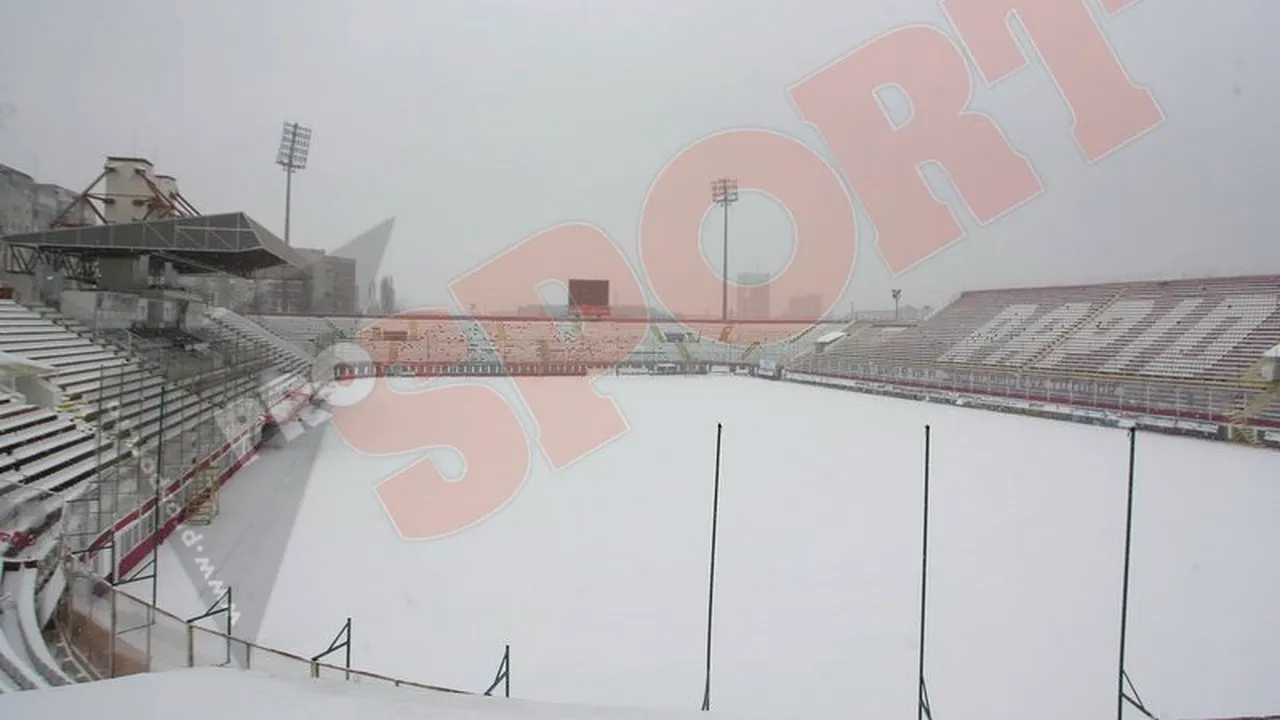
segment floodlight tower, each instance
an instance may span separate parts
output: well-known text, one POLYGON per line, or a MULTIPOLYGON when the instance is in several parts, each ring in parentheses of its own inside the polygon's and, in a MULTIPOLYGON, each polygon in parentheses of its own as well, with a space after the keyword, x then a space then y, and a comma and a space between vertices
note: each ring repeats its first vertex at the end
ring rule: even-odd
POLYGON ((900 316, 899 312, 900 306, 900 298, 902 293, 902 289, 892 289, 891 294, 894 304, 895 311, 894 318, 895 323, 900 321, 900 316))
POLYGON ((738 184, 736 178, 723 177, 712 182, 712 190, 713 202, 722 205, 724 209, 724 234, 722 251, 722 321, 728 321, 729 274, 728 267, 729 227, 729 206, 739 200, 738 184))
POLYGON ((276 162, 286 173, 286 195, 284 237, 286 244, 290 244, 291 199, 292 175, 306 168, 309 154, 312 132, 311 128, 292 122, 284 122, 281 140, 276 162))

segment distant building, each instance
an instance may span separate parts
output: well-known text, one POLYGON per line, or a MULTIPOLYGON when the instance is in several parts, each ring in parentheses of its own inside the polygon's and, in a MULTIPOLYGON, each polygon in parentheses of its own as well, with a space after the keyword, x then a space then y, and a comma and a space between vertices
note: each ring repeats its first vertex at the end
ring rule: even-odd
POLYGON ((787 319, 816 320, 821 316, 823 309, 822 297, 818 294, 806 294, 789 297, 787 307, 787 319))
POLYGON ((621 318, 642 318, 654 316, 654 311, 643 305, 611 305, 609 311, 610 317, 621 318))
MULTIPOLYGON (((50 229, 56 219, 67 225, 94 225, 98 223, 98 217, 87 203, 81 203, 73 207, 79 194, 65 188, 51 184, 38 183, 32 176, 8 166, 0 164, 0 238, 7 235, 36 232, 50 229)), ((36 260, 36 266, 32 276, 8 275, 0 267, 0 283, 22 289, 18 294, 55 305, 66 283, 64 272, 47 265, 41 260, 36 260)))
POLYGON ((733 317, 747 319, 765 319, 770 317, 771 308, 770 287, 772 276, 766 273, 740 273, 737 278, 736 306, 731 313, 733 317))
MULTIPOLYGON (((568 305, 558 305, 531 304, 519 306, 513 314, 518 317, 539 318, 566 318, 575 315, 568 305)), ((655 311, 642 305, 618 305, 609 307, 608 316, 616 318, 639 318, 652 317, 655 311)), ((498 314, 511 314, 503 312, 498 314)))
POLYGON ((247 313, 353 315, 358 313, 356 274, 356 260, 328 255, 324 251, 301 248, 294 248, 310 264, 304 269, 280 266, 260 270, 251 278, 241 278, 222 275, 185 276, 181 282, 182 286, 202 296, 211 303, 247 313))
POLYGON ((919 308, 909 305, 902 305, 897 311, 890 309, 869 311, 861 310, 854 312, 854 319, 864 321, 888 323, 892 322, 911 323, 917 322, 927 316, 930 308, 919 308))
POLYGON ((359 289, 357 279, 357 262, 353 259, 327 255, 313 266, 316 280, 313 286, 313 302, 317 312, 333 314, 356 314, 359 310, 359 289))
MULTIPOLYGON (((0 235, 36 232, 49 229, 62 214, 75 203, 79 194, 55 184, 39 183, 31 176, 11 167, 0 164, 0 235)), ((75 207, 63 220, 66 224, 87 225, 97 224, 97 217, 86 202, 75 207)))
POLYGON ((34 196, 33 191, 35 182, 32 177, 8 166, 0 165, 0 235, 5 235, 30 232, 35 230, 34 196))
MULTIPOLYGON (((537 318, 558 317, 562 317, 568 315, 568 307, 563 305, 555 306, 549 306, 542 304, 531 304, 519 306, 514 314, 519 317, 537 318)), ((496 313, 502 315, 507 313, 496 313)))

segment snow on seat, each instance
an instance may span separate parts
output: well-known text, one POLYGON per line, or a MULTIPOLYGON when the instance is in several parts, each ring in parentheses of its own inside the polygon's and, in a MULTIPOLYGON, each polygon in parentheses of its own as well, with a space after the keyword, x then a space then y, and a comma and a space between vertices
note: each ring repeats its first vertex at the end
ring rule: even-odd
POLYGON ((5 676, 20 689, 26 690, 47 688, 51 686, 33 666, 24 647, 17 608, 18 578, 10 568, 10 563, 4 563, 4 569, 0 571, 0 596, 5 597, 4 604, 0 606, 0 674, 5 676))
POLYGON ((70 419, 60 417, 53 411, 28 405, 22 406, 25 411, 0 419, 0 452, 10 453, 21 445, 71 429, 75 426, 70 419))
POLYGON ((51 349, 24 351, 22 354, 29 358, 46 362, 55 367, 59 367, 68 364, 93 360, 108 360, 120 357, 113 352, 91 343, 86 342, 82 344, 64 346, 51 349))
POLYGON ((1217 422, 1240 409, 1244 396, 1257 390, 1266 354, 1280 343, 1280 276, 1254 276, 1056 287, 1020 288, 967 292, 917 324, 854 323, 846 337, 821 352, 805 353, 787 362, 787 370, 851 376, 866 382, 894 383, 905 382, 982 394, 1035 395, 1045 400, 1050 391, 1071 405, 1125 408, 1217 422))
POLYGON ((210 321, 207 326, 211 332, 224 338, 248 343, 282 364, 295 367, 312 363, 315 358, 297 343, 280 336, 265 326, 225 308, 212 307, 208 309, 207 316, 210 321))
POLYGON ((95 347, 92 343, 82 338, 60 338, 42 341, 38 340, 30 340, 5 342, 4 338, 0 338, 0 347, 9 352, 26 355, 30 357, 46 358, 52 355, 56 355, 60 350, 73 349, 85 347, 95 347))
POLYGON ((72 679, 64 673, 46 643, 38 617, 37 604, 37 583, 39 568, 27 566, 13 574, 18 576, 16 584, 16 601, 19 626, 27 654, 33 665, 50 685, 57 686, 74 684, 72 679))
POLYGON ((824 354, 830 358, 861 362, 894 361, 1016 369, 1085 372, 1141 377, 1235 382, 1280 340, 1280 277, 1249 277, 966 292, 923 322, 899 328, 879 327, 855 331, 824 354))
POLYGON ((1068 369, 1096 373, 1217 382, 1237 382, 1280 337, 1280 277, 1247 277, 1139 283, 1129 284, 1115 302, 1081 325, 1071 336, 1031 366, 1037 369, 1068 369))

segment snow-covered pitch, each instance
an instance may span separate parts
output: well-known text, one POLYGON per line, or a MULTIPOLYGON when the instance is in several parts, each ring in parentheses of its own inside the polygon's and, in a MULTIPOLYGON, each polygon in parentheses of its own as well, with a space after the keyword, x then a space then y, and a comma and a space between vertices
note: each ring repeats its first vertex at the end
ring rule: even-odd
MULTIPOLYGON (((374 484, 411 458, 372 459, 354 453, 331 426, 307 430, 318 452, 257 637, 258 642, 307 655, 320 651, 347 616, 353 617, 353 664, 362 669, 429 683, 484 689, 505 643, 512 646, 512 695, 521 699, 597 705, 697 709, 702 695, 715 424, 725 423, 714 639, 713 705, 718 711, 767 717, 907 718, 915 713, 920 558, 923 426, 933 426, 927 679, 935 715, 941 718, 1109 718, 1115 711, 1128 448, 1125 431, 737 377, 608 377, 597 388, 615 398, 632 428, 627 435, 562 471, 552 473, 535 449, 535 470, 522 490, 500 513, 464 532, 434 542, 402 542, 373 494, 374 484)), ((1221 717, 1280 709, 1280 562, 1280 455, 1272 451, 1142 433, 1138 441, 1127 668, 1147 705, 1161 717, 1221 717)), ((266 453, 227 486, 218 522, 238 539, 212 551, 220 566, 253 566, 256 536, 284 532, 266 519, 236 515, 280 488, 270 480, 301 441, 266 453)), ((162 597, 176 612, 201 611, 176 559, 161 558, 162 597)), ((250 574, 228 580, 241 598, 260 592, 250 574)))

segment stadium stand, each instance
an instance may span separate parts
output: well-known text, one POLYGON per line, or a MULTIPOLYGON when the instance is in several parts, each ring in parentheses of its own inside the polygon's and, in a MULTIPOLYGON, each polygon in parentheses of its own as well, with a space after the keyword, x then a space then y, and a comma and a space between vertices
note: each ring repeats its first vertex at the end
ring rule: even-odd
POLYGON ((304 371, 314 360, 314 355, 296 343, 276 333, 269 327, 246 318, 225 308, 211 307, 207 310, 209 321, 205 326, 213 337, 234 344, 245 344, 262 349, 270 361, 286 369, 294 371, 304 371))
POLYGON ((254 315, 249 318, 277 335, 302 347, 314 355, 320 352, 326 347, 346 337, 335 324, 323 316, 301 315, 254 315))
POLYGON ((483 366, 503 363, 509 366, 546 365, 601 368, 621 364, 645 367, 660 365, 754 365, 765 358, 776 362, 794 355, 830 323, 813 326, 739 323, 700 323, 693 329, 674 322, 647 323, 628 320, 527 319, 516 317, 438 317, 405 315, 391 318, 361 317, 318 317, 267 314, 252 316, 255 321, 303 347, 321 349, 336 341, 358 343, 374 362, 418 362, 483 366), (770 342, 788 334, 795 334, 784 343, 770 342))
POLYGON ((114 585, 140 565, 150 548, 193 510, 207 508, 208 499, 262 441, 265 428, 285 422, 308 402, 314 352, 233 312, 207 307, 178 282, 183 276, 238 275, 273 269, 290 283, 304 275, 310 260, 242 212, 201 215, 146 159, 110 157, 93 186, 103 183, 102 192, 85 192, 47 226, 4 237, 5 283, 0 313, 0 692, 121 674, 136 667, 127 656, 114 654, 116 624, 101 622, 101 597, 131 603, 114 585), (91 211, 102 223, 78 223, 68 215, 74 207, 91 211), (61 277, 56 293, 41 282, 54 268, 61 277), (81 574, 66 571, 73 562, 81 574))
POLYGON ((1275 387, 1258 374, 1265 353, 1280 340, 1280 276, 1264 276, 967 292, 919 324, 899 325, 858 322, 845 329, 847 336, 818 352, 808 352, 787 364, 791 372, 976 395, 1012 397, 1040 402, 1214 422, 1232 426, 1276 427, 1275 387))
MULTIPOLYGON (((156 492, 143 467, 150 458, 166 479, 174 478, 165 493, 184 508, 194 468, 204 462, 227 477, 244 450, 235 450, 217 412, 252 397, 251 408, 287 406, 295 412, 302 403, 289 397, 309 384, 310 354, 240 316, 219 311, 183 330, 135 327, 94 328, 45 306, 26 306, 0 299, 0 378, 7 378, 0 389, 0 623, 0 692, 62 685, 102 676, 50 623, 68 584, 61 566, 71 538, 84 538, 96 573, 109 577, 133 564, 155 528, 146 511, 156 492), (104 538, 115 548, 109 558, 100 548, 104 538)), ((250 415, 237 442, 256 442, 262 420, 261 413, 250 415)))
POLYGON ((394 318, 257 316, 256 321, 303 346, 318 347, 337 338, 360 344, 369 362, 456 365, 459 373, 577 372, 611 366, 643 372, 703 372, 720 365, 768 376, 836 379, 860 389, 904 394, 985 398, 995 407, 1021 412, 1031 403, 1051 414, 1090 422, 1119 413, 1147 418, 1157 429, 1206 435, 1222 432, 1252 442, 1280 435, 1280 402, 1275 383, 1261 375, 1264 354, 1280 341, 1280 276, 1243 277, 988 290, 963 293, 919 322, 857 320, 831 336, 832 323, 818 323, 778 342, 786 333, 765 324, 658 321, 641 327, 621 319, 596 320, 503 318, 394 318))
MULTIPOLYGON (((167 386, 166 379, 139 359, 119 350, 93 341, 71 321, 60 325, 34 311, 10 306, 5 309, 5 330, 0 336, 0 350, 50 363, 55 369, 47 378, 61 391, 58 407, 68 417, 39 424, 33 429, 43 438, 54 426, 74 430, 48 437, 39 447, 25 446, 26 453, 21 456, 21 490, 11 494, 13 506, 23 506, 28 498, 39 492, 72 493, 97 471, 113 464, 123 451, 116 445, 102 449, 87 423, 96 423, 103 431, 121 436, 124 449, 140 448, 157 439, 161 429, 162 387, 166 392, 167 433, 170 438, 193 429, 201 420, 203 405, 199 397, 183 387, 167 386)), ((125 494, 140 492, 135 483, 125 494)), ((38 412, 35 417, 43 417, 50 411, 38 412)), ((180 444, 169 444, 181 451, 180 444)))

